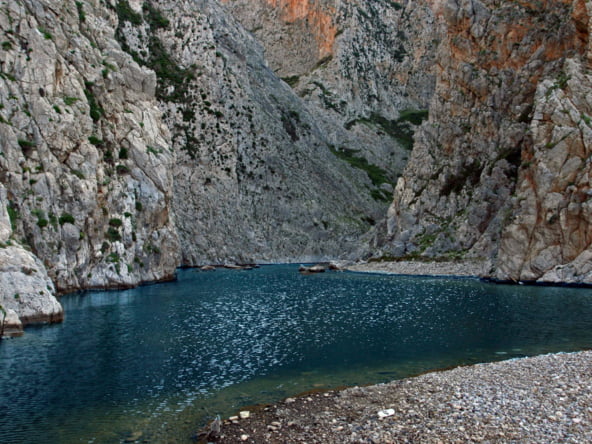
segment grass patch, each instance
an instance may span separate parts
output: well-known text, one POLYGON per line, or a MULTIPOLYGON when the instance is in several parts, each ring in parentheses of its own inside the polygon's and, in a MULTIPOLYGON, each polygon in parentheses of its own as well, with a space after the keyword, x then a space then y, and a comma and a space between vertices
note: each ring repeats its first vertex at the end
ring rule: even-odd
POLYGON ((372 183, 377 187, 384 183, 391 183, 391 181, 387 178, 386 171, 376 165, 370 163, 363 157, 355 155, 360 151, 345 148, 335 149, 334 147, 330 147, 331 152, 339 158, 349 163, 352 167, 360 169, 366 172, 372 183))
POLYGON ((15 231, 17 226, 17 221, 20 217, 20 216, 17 209, 12 201, 9 201, 7 206, 7 210, 9 217, 12 230, 15 231))
POLYGON ((396 140, 407 150, 411 150, 413 146, 413 141, 414 127, 411 125, 418 125, 428 117, 428 110, 416 110, 408 109, 400 112, 399 118, 395 120, 390 120, 377 113, 373 113, 367 118, 356 119, 346 123, 344 128, 351 129, 356 123, 361 123, 377 127, 396 140))
POLYGON ((21 148, 25 150, 30 149, 36 147, 36 143, 32 141, 22 139, 18 139, 18 144, 21 148))
POLYGON ((71 106, 79 100, 79 98, 75 97, 64 97, 63 100, 66 106, 71 106))
POLYGON ((291 87, 293 88, 298 84, 300 77, 301 76, 295 75, 294 76, 282 77, 281 79, 291 87))

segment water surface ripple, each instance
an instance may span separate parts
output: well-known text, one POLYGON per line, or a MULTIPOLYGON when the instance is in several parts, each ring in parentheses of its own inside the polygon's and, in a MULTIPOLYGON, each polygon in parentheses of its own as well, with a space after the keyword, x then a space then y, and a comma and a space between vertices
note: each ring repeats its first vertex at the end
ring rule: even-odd
POLYGON ((207 273, 193 270, 179 270, 179 281, 123 291, 72 294, 61 298, 67 315, 64 324, 30 328, 23 337, 0 343, 0 443, 50 442, 54 443, 121 442, 135 433, 150 442, 189 442, 190 435, 207 419, 218 413, 227 415, 243 405, 273 401, 311 389, 380 382, 448 366, 559 351, 587 349, 592 345, 592 290, 550 287, 497 286, 475 280, 334 273, 300 276, 295 266, 267 266, 251 271, 219 270, 207 273))

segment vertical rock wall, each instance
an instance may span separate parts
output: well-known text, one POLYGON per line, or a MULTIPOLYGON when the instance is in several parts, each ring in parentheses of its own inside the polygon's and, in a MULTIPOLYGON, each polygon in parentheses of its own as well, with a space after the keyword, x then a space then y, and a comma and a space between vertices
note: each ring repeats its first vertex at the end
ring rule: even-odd
POLYGON ((271 69, 293 88, 312 111, 338 155, 363 158, 384 171, 385 180, 374 194, 390 202, 392 189, 407 160, 412 143, 412 134, 416 127, 427 115, 427 107, 434 88, 433 62, 438 32, 432 12, 425 2, 371 0, 363 2, 322 0, 313 2, 304 0, 284 1, 252 0, 225 1, 225 6, 263 45, 271 69))
MULTIPOLYGON (((540 134, 538 125, 541 90, 564 79, 564 61, 569 56, 582 63, 586 49, 587 17, 575 18, 575 10, 581 7, 579 1, 511 2, 487 1, 444 1, 431 3, 435 14, 446 26, 436 59, 438 70, 436 91, 430 106, 430 118, 416 135, 413 153, 402 178, 398 181, 388 219, 389 242, 385 251, 395 255, 464 257, 471 256, 490 258, 494 267, 503 233, 520 205, 517 191, 524 187, 533 156, 537 156, 540 134)), ((499 259, 500 268, 514 267, 516 262, 509 262, 503 246, 499 259)), ((558 163, 548 174, 562 174, 558 163)), ((529 194, 528 199, 540 206, 540 199, 529 194)), ((523 244, 518 249, 529 255, 527 246, 523 244)), ((515 269, 506 276, 516 276, 515 269)), ((531 279, 541 275, 531 274, 531 279)))
POLYGON ((171 130, 174 149, 177 155, 173 204, 183 257, 183 264, 194 265, 206 262, 309 260, 354 255, 363 245, 359 239, 384 212, 385 202, 374 195, 379 189, 363 169, 355 169, 334 154, 323 122, 317 120, 300 98, 268 68, 261 46, 217 2, 207 1, 176 2, 162 1, 144 2, 128 17, 121 13, 117 34, 120 44, 142 64, 155 70, 159 80, 157 93, 165 122, 171 130))
MULTIPOLYGON (((121 50, 114 38, 115 14, 97 2, 62 1, 58 3, 38 0, 0 1, 0 28, 2 32, 0 57, 0 179, 6 190, 3 211, 8 211, 13 231, 8 241, 13 248, 25 247, 39 259, 31 259, 32 267, 44 276, 43 264, 58 291, 98 287, 125 287, 148 281, 172 278, 179 262, 178 243, 171 211, 173 158, 168 129, 163 125, 154 95, 156 80, 154 73, 137 65, 130 56, 121 50)), ((20 313, 22 320, 56 320, 53 316, 20 313)), ((12 266, 18 266, 19 260, 5 246, 3 252, 12 266)), ((42 284, 37 293, 54 293, 54 286, 42 284)))

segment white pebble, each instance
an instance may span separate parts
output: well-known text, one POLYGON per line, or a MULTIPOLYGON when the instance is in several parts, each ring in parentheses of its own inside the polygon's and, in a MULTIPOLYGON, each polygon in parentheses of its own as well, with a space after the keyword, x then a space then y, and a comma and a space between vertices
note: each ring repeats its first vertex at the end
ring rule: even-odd
POLYGON ((383 418, 391 416, 393 416, 395 413, 394 409, 387 409, 383 410, 377 412, 379 418, 383 418))

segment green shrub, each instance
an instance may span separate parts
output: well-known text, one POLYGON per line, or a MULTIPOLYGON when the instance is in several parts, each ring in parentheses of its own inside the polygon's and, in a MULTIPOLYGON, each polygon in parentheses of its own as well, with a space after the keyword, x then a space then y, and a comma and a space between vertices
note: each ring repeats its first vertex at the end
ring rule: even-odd
POLYGON ((102 146, 104 143, 105 142, 101 139, 95 136, 90 136, 89 138, 88 136, 88 141, 92 144, 96 146, 102 146))
POLYGON ((128 150, 129 149, 121 147, 119 151, 119 159, 128 159, 128 150))
POLYGON ((36 146, 36 143, 32 141, 20 139, 18 139, 18 143, 21 148, 24 149, 28 149, 32 148, 36 146))
POLYGON ((120 22, 126 21, 131 23, 133 25, 140 26, 143 22, 141 14, 135 12, 130 6, 127 0, 119 0, 116 5, 116 11, 120 22))
POLYGON ((77 8, 79 20, 81 22, 85 22, 86 18, 85 12, 84 11, 82 2, 78 1, 75 2, 77 8))
POLYGON ((66 106, 71 106, 79 100, 80 100, 79 98, 75 97, 64 97, 63 100, 66 106))
POLYGON ((42 27, 38 27, 39 32, 43 35, 46 40, 51 40, 53 37, 51 33, 44 28, 42 27))
POLYGON ((295 75, 294 76, 284 77, 280 78, 291 87, 293 88, 298 84, 300 77, 301 76, 295 75))
POLYGON ((122 239, 121 235, 117 229, 113 227, 110 226, 105 234, 105 236, 108 240, 112 242, 119 241, 122 239))
POLYGON ((64 225, 66 223, 74 224, 75 222, 75 220, 73 216, 69 213, 65 213, 61 215, 58 220, 60 225, 64 225))
POLYGON ((117 218, 111 218, 109 221, 109 225, 116 228, 121 227, 123 223, 121 219, 117 218))
POLYGON ((120 261, 120 256, 115 252, 111 252, 107 257, 107 262, 114 263, 119 263, 120 261))
POLYGON ((162 13, 158 8, 154 7, 154 6, 150 1, 144 3, 143 7, 144 17, 148 23, 152 31, 159 29, 165 29, 169 27, 170 22, 162 13))
POLYGON ((121 175, 129 173, 130 171, 129 167, 126 167, 128 166, 122 164, 118 164, 116 167, 116 169, 117 173, 121 175))
POLYGON ((90 109, 89 113, 92 120, 96 122, 103 116, 104 112, 103 108, 99 106, 92 90, 94 83, 86 81, 85 84, 85 95, 89 104, 90 109))
POLYGON ((365 171, 372 182, 375 186, 379 186, 384 183, 391 183, 386 175, 386 171, 379 167, 373 164, 370 164, 365 158, 354 155, 359 151, 346 148, 336 149, 330 146, 330 151, 339 158, 348 162, 353 167, 365 171))
POLYGON ((49 221, 52 226, 56 229, 58 224, 58 219, 54 213, 49 213, 49 221))

